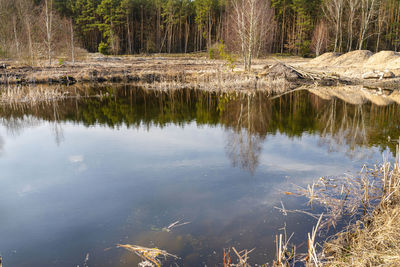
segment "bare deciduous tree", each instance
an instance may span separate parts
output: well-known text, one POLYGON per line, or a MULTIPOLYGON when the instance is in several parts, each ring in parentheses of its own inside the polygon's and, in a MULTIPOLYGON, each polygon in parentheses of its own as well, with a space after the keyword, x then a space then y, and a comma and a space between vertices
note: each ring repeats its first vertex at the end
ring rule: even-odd
POLYGON ((379 7, 378 15, 376 24, 377 28, 377 35, 376 46, 375 51, 378 52, 380 44, 382 31, 384 24, 387 23, 387 8, 386 3, 382 3, 379 7))
POLYGON ((24 25, 26 33, 25 32, 25 37, 27 40, 29 53, 30 63, 33 64, 34 62, 34 57, 32 31, 32 27, 33 23, 32 18, 34 14, 33 2, 31 1, 21 0, 17 0, 16 2, 16 6, 18 11, 18 15, 20 19, 24 25))
POLYGON ((265 37, 272 31, 273 25, 273 11, 270 7, 270 0, 234 0, 232 3, 233 9, 232 18, 236 32, 240 42, 241 51, 244 61, 245 70, 251 70, 251 66, 253 57, 258 54, 265 37))
POLYGON ((45 44, 46 42, 48 57, 49 63, 51 66, 52 60, 52 54, 51 56, 52 50, 52 45, 53 17, 53 0, 45 0, 45 15, 46 35, 46 39, 45 44))
POLYGON ((72 63, 75 64, 75 50, 74 37, 73 22, 71 18, 70 23, 71 45, 71 55, 72 63))
POLYGON ((332 22, 335 27, 335 37, 334 48, 334 52, 339 51, 340 53, 341 49, 342 39, 342 33, 341 29, 342 25, 342 17, 344 5, 344 0, 328 0, 326 1, 325 1, 323 6, 323 10, 327 18, 330 22, 332 22))
POLYGON ((13 19, 13 30, 15 43, 16 51, 18 58, 20 55, 20 44, 17 31, 17 20, 16 16, 13 16, 12 21, 13 19))
POLYGON ((377 6, 379 6, 379 0, 360 0, 361 2, 361 7, 360 14, 361 12, 360 23, 360 32, 359 45, 359 49, 360 51, 363 47, 364 41, 370 36, 366 36, 368 28, 371 23, 376 12, 377 6))
POLYGON ((353 30, 356 12, 359 7, 360 3, 360 0, 347 0, 348 14, 347 12, 348 24, 348 40, 347 51, 351 51, 352 50, 353 42, 353 30))
POLYGON ((315 28, 313 35, 312 42, 312 49, 314 53, 318 56, 326 49, 327 43, 327 27, 324 21, 320 21, 315 28))

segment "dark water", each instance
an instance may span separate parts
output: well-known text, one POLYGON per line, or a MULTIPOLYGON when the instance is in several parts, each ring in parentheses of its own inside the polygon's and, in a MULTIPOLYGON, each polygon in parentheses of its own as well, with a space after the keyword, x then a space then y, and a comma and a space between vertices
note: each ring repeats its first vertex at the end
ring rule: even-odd
POLYGON ((119 243, 161 248, 180 257, 176 262, 179 266, 213 266, 222 263, 223 248, 255 249, 249 262, 261 264, 272 260, 275 252, 275 236, 286 223, 287 233, 296 232, 292 241, 304 249, 302 244, 315 221, 306 215, 296 214, 282 215, 274 206, 296 209, 307 208, 305 199, 287 196, 283 192, 292 190, 296 186, 304 186, 321 176, 333 176, 358 171, 363 164, 379 162, 383 152, 391 154, 394 150, 394 143, 388 142, 387 137, 397 138, 400 134, 400 110, 397 104, 381 107, 370 104, 354 106, 339 100, 326 101, 306 92, 295 92, 270 101, 263 92, 252 95, 207 93, 190 90, 183 90, 166 93, 130 88, 102 88, 108 96, 28 106, 0 106, 0 254, 3 258, 3 266, 83 266, 85 257, 89 254, 88 266, 137 266, 138 256, 114 246, 119 243), (160 230, 178 220, 191 223, 176 228, 169 232, 160 230))

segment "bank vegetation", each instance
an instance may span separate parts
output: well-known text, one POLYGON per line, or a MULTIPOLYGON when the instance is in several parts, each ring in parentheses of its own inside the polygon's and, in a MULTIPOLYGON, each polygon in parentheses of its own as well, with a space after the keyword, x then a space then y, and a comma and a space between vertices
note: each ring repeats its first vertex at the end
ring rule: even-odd
POLYGON ((74 61, 81 52, 80 47, 89 52, 100 52, 104 54, 171 53, 184 53, 206 51, 211 59, 218 53, 218 45, 223 44, 229 52, 239 54, 245 62, 246 69, 250 68, 252 59, 271 53, 290 54, 304 56, 319 55, 328 51, 344 53, 349 51, 365 49, 376 52, 383 50, 397 51, 399 47, 400 21, 399 2, 392 0, 271 0, 265 1, 255 0, 70 0, 0 0, 0 56, 23 60, 31 64, 36 64, 38 59, 47 59, 49 65, 60 60, 74 61))

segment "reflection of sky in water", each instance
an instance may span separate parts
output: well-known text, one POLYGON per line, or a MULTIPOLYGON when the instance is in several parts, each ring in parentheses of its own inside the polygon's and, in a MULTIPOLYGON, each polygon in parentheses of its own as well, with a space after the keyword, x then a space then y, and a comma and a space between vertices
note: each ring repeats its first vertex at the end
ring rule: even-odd
MULTIPOLYGON (((55 137, 54 124, 44 123, 20 132, 18 136, 8 133, 4 127, 0 126, 0 179, 1 183, 0 196, 0 251, 7 266, 71 266, 82 265, 86 253, 90 253, 89 266, 126 266, 135 262, 136 257, 118 249, 104 250, 118 243, 129 243, 147 246, 157 246, 182 257, 181 264, 193 266, 210 265, 222 261, 222 248, 234 245, 240 248, 258 247, 252 258, 260 263, 270 260, 274 248, 273 237, 287 220, 289 230, 308 231, 311 226, 309 218, 297 214, 284 218, 272 206, 280 206, 282 193, 294 184, 303 185, 322 175, 339 175, 346 171, 356 171, 365 160, 349 159, 344 152, 327 152, 326 147, 319 145, 319 137, 304 133, 303 138, 289 138, 283 135, 269 135, 262 143, 257 166, 253 175, 240 168, 233 168, 229 157, 226 139, 229 131, 219 127, 197 126, 193 123, 182 127, 170 125, 162 129, 154 127, 147 129, 112 129, 100 126, 86 128, 77 124, 63 124, 58 126, 57 131, 62 131, 62 141, 55 137), (178 220, 192 222, 169 233, 156 230, 178 220)), ((297 207, 303 203, 297 199, 285 199, 286 207, 297 207)), ((374 154, 374 160, 379 159, 379 151, 373 148, 374 154)))

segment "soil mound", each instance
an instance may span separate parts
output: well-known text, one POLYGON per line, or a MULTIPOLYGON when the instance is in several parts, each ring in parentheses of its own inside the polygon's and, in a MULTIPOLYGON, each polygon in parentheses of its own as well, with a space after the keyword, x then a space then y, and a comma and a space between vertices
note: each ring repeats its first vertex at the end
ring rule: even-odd
POLYGON ((327 52, 315 58, 310 61, 311 64, 320 65, 330 65, 332 62, 333 61, 341 55, 340 53, 332 52, 327 52))
POLYGON ((395 57, 386 64, 386 68, 393 69, 391 70, 400 69, 400 54, 396 57, 395 57))
POLYGON ((371 57, 373 53, 371 51, 367 50, 355 50, 357 51, 352 51, 342 55, 333 60, 332 65, 341 66, 347 66, 363 64, 371 57))
POLYGON ((303 77, 301 74, 291 67, 279 62, 273 65, 269 68, 266 71, 264 75, 268 76, 274 79, 279 78, 284 78, 289 81, 295 81, 298 79, 302 79, 303 77))
POLYGON ((400 53, 399 53, 392 51, 381 51, 373 55, 366 61, 365 65, 368 66, 374 67, 375 66, 383 65, 387 65, 391 63, 392 61, 400 59, 400 53))

